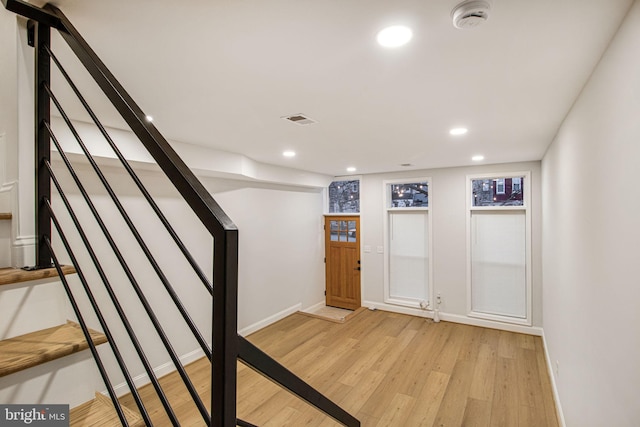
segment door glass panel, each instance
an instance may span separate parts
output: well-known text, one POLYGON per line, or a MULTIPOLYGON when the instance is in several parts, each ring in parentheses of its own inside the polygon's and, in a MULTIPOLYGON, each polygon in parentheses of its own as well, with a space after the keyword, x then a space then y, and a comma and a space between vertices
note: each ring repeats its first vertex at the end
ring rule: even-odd
POLYGON ((389 240, 390 244, 389 257, 389 282, 390 286, 389 293, 391 298, 395 298, 426 301, 428 293, 429 262, 428 243, 428 229, 427 212, 408 212, 390 212, 390 231, 389 240))
POLYGON ((347 240, 347 221, 340 221, 339 240, 341 242, 346 242, 347 240))
POLYGON ((348 221, 348 241, 351 242, 356 242, 356 231, 357 233, 356 226, 356 221, 348 221))
POLYGON ((338 221, 334 220, 330 221, 330 240, 333 241, 338 241, 338 236, 339 226, 338 221))

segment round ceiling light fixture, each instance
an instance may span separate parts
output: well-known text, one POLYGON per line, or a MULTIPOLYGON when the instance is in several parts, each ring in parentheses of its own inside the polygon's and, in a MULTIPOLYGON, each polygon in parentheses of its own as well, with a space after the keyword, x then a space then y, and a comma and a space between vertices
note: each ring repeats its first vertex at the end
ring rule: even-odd
POLYGON ((459 4, 452 10, 451 15, 454 27, 461 29, 471 29, 485 22, 489 18, 490 4, 488 1, 480 0, 468 0, 459 4))
POLYGON ((285 157, 291 158, 296 156, 296 153, 294 151, 290 150, 287 150, 285 151, 281 154, 285 157))
POLYGON ((408 43, 411 39, 413 35, 412 30, 408 27, 399 25, 383 28, 377 35, 377 41, 381 46, 386 47, 392 48, 399 47, 408 43))
POLYGON ((354 167, 347 167, 346 170, 348 172, 355 172, 356 170, 356 168, 354 167))
POLYGON ((475 155, 472 157, 472 161, 476 161, 476 162, 484 160, 484 156, 482 155, 475 155))
POLYGON ((468 129, 463 127, 456 127, 458 128, 454 128, 450 129, 449 133, 454 136, 457 136, 466 134, 468 131, 468 129))

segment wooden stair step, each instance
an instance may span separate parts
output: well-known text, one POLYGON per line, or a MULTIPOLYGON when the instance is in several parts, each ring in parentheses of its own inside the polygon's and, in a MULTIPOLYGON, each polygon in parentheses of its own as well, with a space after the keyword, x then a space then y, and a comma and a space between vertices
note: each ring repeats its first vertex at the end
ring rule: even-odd
MULTIPOLYGON (((23 282, 48 278, 53 277, 58 277, 57 269, 53 268, 49 268, 34 270, 31 271, 18 268, 0 268, 0 286, 3 285, 13 284, 23 282)), ((76 273, 75 267, 63 265, 61 267, 65 275, 76 273)))
MULTIPOLYGON (((88 345, 80 327, 77 323, 69 321, 64 325, 56 326, 0 341, 0 377, 4 376, 87 349, 88 345)), ((98 331, 90 330, 91 337, 95 346, 107 342, 106 336, 98 331)))
POLYGON ((12 214, 10 213, 6 213, 0 212, 0 220, 11 220, 12 218, 12 214))
MULTIPOLYGON (((119 418, 110 398, 100 393, 96 393, 96 398, 70 410, 70 427, 92 427, 97 426, 112 427, 121 426, 119 418)), ((123 405, 121 406, 130 427, 137 427, 145 425, 141 416, 123 405)))

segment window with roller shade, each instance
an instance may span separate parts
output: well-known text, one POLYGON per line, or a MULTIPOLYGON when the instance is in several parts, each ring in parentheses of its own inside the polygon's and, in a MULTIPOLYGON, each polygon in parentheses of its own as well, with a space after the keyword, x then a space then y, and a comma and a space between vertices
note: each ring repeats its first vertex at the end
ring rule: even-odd
POLYGON ((468 210, 467 225, 468 251, 468 310, 470 316, 521 324, 531 324, 530 229, 528 182, 530 181, 528 172, 519 174, 468 176, 468 210))
POLYGON ((384 182, 385 202, 385 243, 386 247, 385 268, 385 302, 392 304, 416 308, 430 304, 432 299, 431 248, 431 237, 430 198, 430 180, 426 178, 412 180, 393 180, 384 182))

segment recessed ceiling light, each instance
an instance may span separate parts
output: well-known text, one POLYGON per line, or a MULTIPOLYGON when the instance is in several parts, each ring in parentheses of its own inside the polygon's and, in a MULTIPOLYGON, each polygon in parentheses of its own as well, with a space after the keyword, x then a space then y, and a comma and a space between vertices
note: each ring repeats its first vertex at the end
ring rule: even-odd
POLYGON ((463 135, 467 133, 468 131, 468 129, 463 127, 456 127, 458 128, 453 128, 448 132, 452 135, 463 135))
POLYGON ((397 47, 404 45, 410 41, 413 34, 411 29, 405 26, 397 25, 396 26, 392 26, 382 29, 377 35, 377 40, 380 45, 384 47, 388 47, 392 48, 397 47))
POLYGON ((354 167, 349 167, 345 170, 347 170, 347 172, 355 172, 356 170, 356 168, 354 167))
POLYGON ((297 156, 295 152, 291 150, 287 150, 282 153, 284 157, 289 157, 289 158, 297 156))
POLYGON ((480 161, 484 160, 484 156, 482 155, 476 155, 472 157, 472 160, 475 161, 480 161))
POLYGON ((154 118, 152 116, 148 115, 146 115, 145 118, 147 122, 153 122, 154 118))

